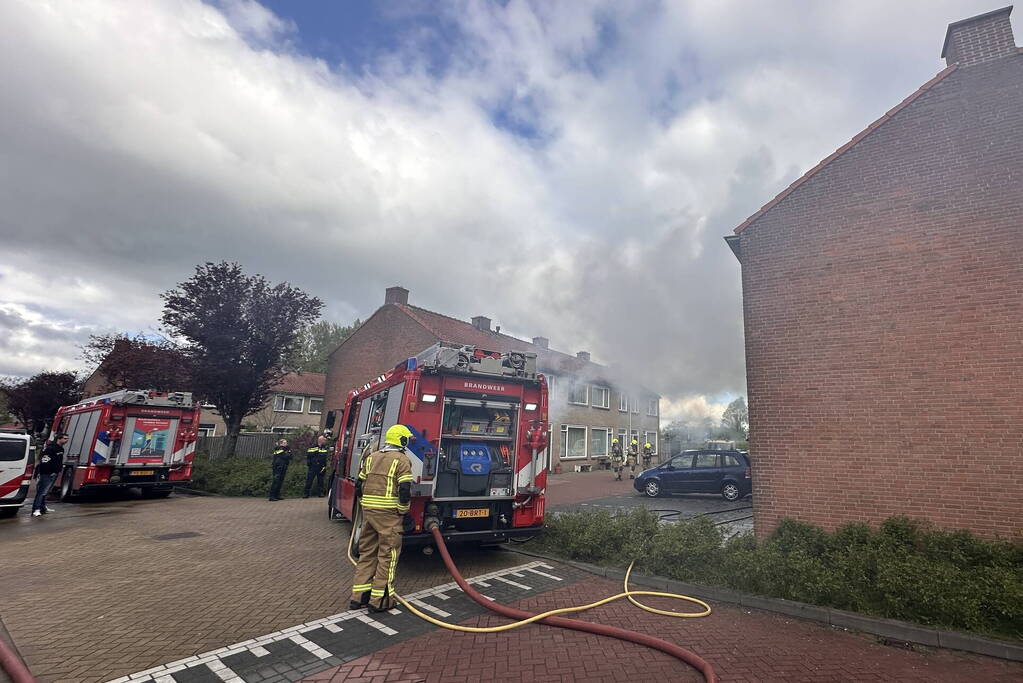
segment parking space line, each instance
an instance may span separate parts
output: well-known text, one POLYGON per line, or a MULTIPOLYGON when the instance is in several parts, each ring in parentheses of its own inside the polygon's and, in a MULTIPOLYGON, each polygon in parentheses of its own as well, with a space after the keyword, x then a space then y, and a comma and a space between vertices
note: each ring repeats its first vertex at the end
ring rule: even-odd
POLYGON ((523 590, 532 590, 532 587, 498 576, 493 577, 493 578, 504 583, 517 587, 523 590))

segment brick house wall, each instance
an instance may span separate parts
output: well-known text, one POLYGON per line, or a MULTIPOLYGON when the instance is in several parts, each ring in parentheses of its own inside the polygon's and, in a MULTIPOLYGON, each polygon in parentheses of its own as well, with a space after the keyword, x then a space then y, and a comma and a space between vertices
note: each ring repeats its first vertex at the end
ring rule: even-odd
POLYGON ((748 389, 757 535, 768 533, 786 516, 832 528, 847 521, 876 523, 894 514, 922 518, 940 527, 969 529, 986 536, 1018 537, 1023 531, 1023 401, 1019 400, 1023 377, 1023 53, 1013 45, 1006 9, 950 26, 950 68, 739 227, 729 241, 742 266, 748 389))
MULTIPOLYGON (((586 352, 573 356, 548 349, 548 339, 536 337, 532 343, 490 329, 490 319, 478 315, 471 323, 408 305, 408 291, 397 286, 387 289, 384 304, 332 353, 328 361, 324 414, 321 424, 326 425, 330 412, 336 411, 338 421, 349 391, 392 369, 397 363, 420 352, 439 341, 469 344, 496 351, 518 350, 536 353, 538 370, 551 378, 550 412, 552 465, 560 459, 562 425, 580 426, 585 430, 583 456, 566 460, 565 465, 584 464, 592 465, 596 462, 590 447, 593 428, 628 428, 630 414, 618 411, 620 390, 609 369, 590 361, 586 352), (573 381, 607 387, 610 393, 609 409, 569 404, 567 389, 573 381)), ((659 396, 636 386, 632 392, 640 402, 640 412, 632 415, 632 428, 637 430, 641 444, 649 432, 656 447, 660 417, 648 415, 647 402, 653 400, 655 413, 659 412, 659 396)))

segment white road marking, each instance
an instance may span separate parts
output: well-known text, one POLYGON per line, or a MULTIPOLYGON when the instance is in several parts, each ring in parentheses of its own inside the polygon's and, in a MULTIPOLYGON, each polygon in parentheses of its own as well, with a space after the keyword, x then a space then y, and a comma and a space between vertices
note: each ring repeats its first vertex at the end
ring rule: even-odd
POLYGON ((537 574, 556 581, 562 581, 563 579, 559 577, 553 575, 536 569, 531 568, 526 570, 536 574, 537 574))
POLYGON ((452 616, 451 614, 439 608, 433 606, 421 600, 414 598, 405 598, 411 603, 426 611, 431 612, 437 616, 444 618, 452 616))
POLYGON ((397 631, 379 622, 364 614, 358 614, 355 618, 364 623, 376 629, 389 636, 398 634, 397 631))
POLYGON ((520 588, 524 590, 531 590, 531 587, 525 585, 499 576, 495 576, 494 579, 513 586, 520 588))
MULTIPOLYGON (((369 617, 360 610, 349 610, 314 620, 282 630, 226 646, 113 680, 108 683, 150 683, 155 679, 161 683, 168 683, 173 680, 170 674, 189 668, 206 666, 226 683, 243 683, 242 679, 222 662, 220 658, 247 651, 259 658, 270 653, 264 646, 271 643, 289 639, 323 659, 334 655, 305 638, 300 634, 320 627, 331 633, 340 633, 343 629, 338 623, 352 619, 358 620, 387 635, 397 635, 396 630, 369 617)), ((537 566, 554 571, 554 566, 541 562, 532 562, 527 564, 483 574, 467 580, 471 585, 489 588, 497 580, 524 590, 533 590, 528 586, 503 577, 502 574, 523 577, 522 572, 529 571, 561 582, 559 577, 537 570, 537 566)), ((451 600, 452 596, 445 594, 459 589, 453 582, 402 596, 407 600, 440 617, 451 617, 450 613, 425 602, 421 598, 432 596, 440 600, 451 600)), ((488 600, 496 602, 491 596, 482 595, 488 600)), ((392 614, 400 614, 400 610, 390 610, 392 614)))
POLYGON ((291 641, 307 650, 321 659, 326 659, 332 656, 331 653, 300 635, 292 635, 290 638, 291 641))

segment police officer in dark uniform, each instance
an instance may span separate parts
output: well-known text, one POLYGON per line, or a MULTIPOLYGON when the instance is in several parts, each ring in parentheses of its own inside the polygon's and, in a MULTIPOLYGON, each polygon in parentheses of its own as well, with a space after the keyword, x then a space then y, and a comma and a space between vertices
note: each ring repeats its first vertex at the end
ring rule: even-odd
POLYGON ((287 439, 281 438, 273 452, 272 467, 272 482, 268 500, 273 501, 277 501, 281 500, 281 488, 288 468, 290 464, 292 454, 287 439))
POLYGON ((329 449, 326 436, 321 435, 317 439, 317 443, 307 449, 307 462, 308 468, 303 498, 309 498, 315 478, 315 496, 320 497, 324 495, 324 475, 329 449))

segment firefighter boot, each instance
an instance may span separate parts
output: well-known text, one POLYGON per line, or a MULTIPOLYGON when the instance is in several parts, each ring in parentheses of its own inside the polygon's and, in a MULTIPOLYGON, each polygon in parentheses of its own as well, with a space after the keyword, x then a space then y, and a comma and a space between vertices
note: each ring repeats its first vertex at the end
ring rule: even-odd
POLYGON ((359 601, 351 600, 350 602, 349 609, 352 610, 362 609, 369 606, 370 596, 370 591, 364 591, 361 596, 361 598, 359 601))

